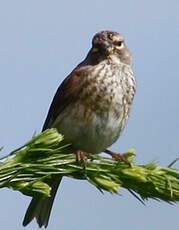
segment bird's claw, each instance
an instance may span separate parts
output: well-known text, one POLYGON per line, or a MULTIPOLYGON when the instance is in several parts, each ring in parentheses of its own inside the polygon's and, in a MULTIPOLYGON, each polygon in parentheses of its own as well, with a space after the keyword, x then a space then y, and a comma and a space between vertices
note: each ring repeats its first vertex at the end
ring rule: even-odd
POLYGON ((115 159, 118 161, 123 162, 128 164, 131 162, 128 161, 128 157, 135 155, 132 153, 127 153, 121 154, 113 152, 109 150, 105 150, 104 152, 110 155, 115 159))
POLYGON ((87 165, 87 160, 86 162, 87 158, 92 158, 92 155, 89 153, 79 150, 76 152, 76 160, 79 161, 77 162, 82 161, 83 168, 85 169, 87 165))

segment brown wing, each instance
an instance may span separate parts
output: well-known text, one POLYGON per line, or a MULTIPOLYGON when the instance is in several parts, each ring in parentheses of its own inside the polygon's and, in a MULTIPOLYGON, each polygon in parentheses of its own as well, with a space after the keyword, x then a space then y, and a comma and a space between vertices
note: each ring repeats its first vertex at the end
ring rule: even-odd
POLYGON ((73 71, 62 83, 59 87, 55 95, 51 105, 46 119, 42 130, 43 131, 48 128, 51 128, 52 126, 52 125, 58 116, 65 108, 67 106, 78 99, 81 88, 81 82, 80 78, 84 76, 80 76, 79 71, 73 71))

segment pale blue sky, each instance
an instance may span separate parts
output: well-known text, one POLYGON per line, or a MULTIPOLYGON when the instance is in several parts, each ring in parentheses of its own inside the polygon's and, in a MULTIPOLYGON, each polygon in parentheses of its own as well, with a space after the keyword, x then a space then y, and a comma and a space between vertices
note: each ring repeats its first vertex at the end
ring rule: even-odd
MULTIPOLYGON (((100 30, 113 30, 123 34, 127 44, 133 55, 134 65, 134 70, 137 80, 137 92, 128 125, 117 143, 110 148, 123 153, 127 148, 134 147, 137 152, 136 162, 141 163, 147 163, 157 158, 161 165, 165 166, 178 156, 179 131, 179 106, 178 102, 179 94, 179 0, 152 0, 148 1, 138 0, 109 0, 74 1, 42 0, 8 0, 0 2, 0 119, 0 146, 5 146, 4 151, 7 153, 29 140, 35 131, 40 132, 51 101, 58 86, 67 75, 85 56, 90 48, 93 35, 100 30)), ((151 201, 146 202, 146 206, 142 205, 126 191, 121 188, 120 196, 100 193, 92 186, 82 181, 64 178, 56 198, 48 228, 52 230, 60 229, 67 230, 76 230, 80 229, 91 230, 101 229, 106 230, 110 229, 159 230, 178 229, 179 223, 179 205, 171 206, 162 202, 151 201)), ((22 194, 3 188, 0 192, 0 225, 2 230, 20 230, 24 229, 21 224, 30 199, 22 194)), ((30 230, 39 229, 34 221, 25 229, 30 230)))

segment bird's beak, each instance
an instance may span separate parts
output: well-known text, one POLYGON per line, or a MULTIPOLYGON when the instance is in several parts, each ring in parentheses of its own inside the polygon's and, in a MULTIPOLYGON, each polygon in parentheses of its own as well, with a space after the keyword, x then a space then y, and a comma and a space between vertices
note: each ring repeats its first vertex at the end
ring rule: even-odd
POLYGON ((110 53, 111 53, 112 49, 112 45, 107 41, 106 41, 102 43, 92 49, 92 52, 97 52, 101 50, 101 51, 107 55, 110 53))
POLYGON ((112 51, 113 48, 111 44, 107 41, 106 41, 101 44, 101 48, 106 55, 109 55, 112 51))
POLYGON ((110 47, 110 43, 107 41, 106 41, 101 44, 101 48, 104 50, 106 50, 110 47))
POLYGON ((107 55, 111 54, 113 49, 112 45, 110 43, 106 42, 105 42, 104 46, 104 50, 106 54, 107 55))

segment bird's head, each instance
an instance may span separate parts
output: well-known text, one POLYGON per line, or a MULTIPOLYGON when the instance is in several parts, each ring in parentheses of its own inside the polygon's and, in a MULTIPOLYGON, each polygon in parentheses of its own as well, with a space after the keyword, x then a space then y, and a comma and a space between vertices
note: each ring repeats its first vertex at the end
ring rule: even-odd
POLYGON ((132 58, 130 53, 126 45, 125 44, 124 39, 122 35, 116 32, 108 31, 103 31, 98 33, 94 36, 94 37, 92 41, 92 49, 90 50, 90 54, 94 57, 98 57, 102 59, 111 58, 111 57, 119 59, 121 63, 124 63, 130 65, 132 64, 132 58))

